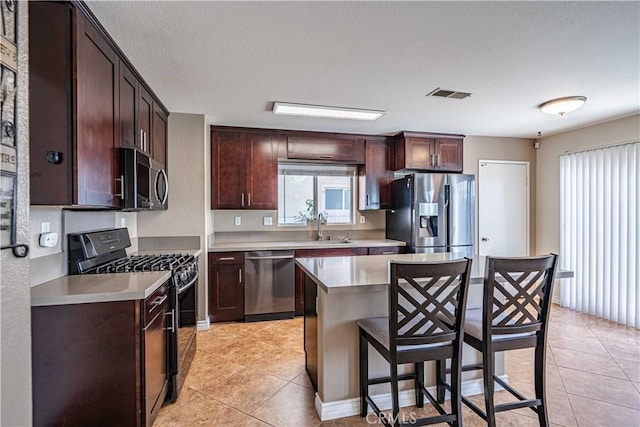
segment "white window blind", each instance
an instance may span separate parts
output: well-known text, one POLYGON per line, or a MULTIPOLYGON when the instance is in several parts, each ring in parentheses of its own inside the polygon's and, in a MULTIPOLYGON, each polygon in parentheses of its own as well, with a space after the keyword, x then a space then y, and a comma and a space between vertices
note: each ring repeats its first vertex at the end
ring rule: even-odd
POLYGON ((574 279, 563 280, 561 291, 561 305, 640 329, 640 196, 640 141, 627 144, 560 156, 561 256, 561 268, 575 271, 574 279))

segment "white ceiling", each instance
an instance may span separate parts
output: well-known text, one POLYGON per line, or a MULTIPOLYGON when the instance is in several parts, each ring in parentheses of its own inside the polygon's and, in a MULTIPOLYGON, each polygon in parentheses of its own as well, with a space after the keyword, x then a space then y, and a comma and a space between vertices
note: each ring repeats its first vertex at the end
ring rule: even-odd
POLYGON ((88 5, 171 112, 205 113, 212 124, 378 134, 394 133, 401 130, 534 138, 540 130, 543 136, 640 112, 640 2, 209 2, 89 1, 88 5), (385 110, 387 114, 375 122, 276 116, 270 110, 272 101, 278 101, 385 110), (584 107, 563 117, 544 114, 536 107, 548 99, 579 94, 589 98, 584 107), (437 87, 474 93, 465 100, 424 97, 437 87))

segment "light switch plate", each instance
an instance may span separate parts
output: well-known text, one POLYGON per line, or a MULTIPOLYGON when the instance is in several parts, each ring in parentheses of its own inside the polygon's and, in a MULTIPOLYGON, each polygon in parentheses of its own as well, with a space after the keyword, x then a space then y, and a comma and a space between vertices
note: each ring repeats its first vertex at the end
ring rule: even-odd
POLYGON ((46 233, 50 232, 50 222, 48 221, 44 221, 42 222, 41 223, 41 233, 46 233))
POLYGON ((235 226, 240 226, 241 224, 241 218, 240 216, 236 216, 234 222, 235 226))
POLYGON ((268 216, 264 216, 266 217, 263 217, 263 225, 266 226, 271 226, 272 224, 272 217, 268 216))
POLYGON ((126 219, 124 218, 120 218, 122 219, 120 220, 121 226, 122 228, 126 227, 126 219))

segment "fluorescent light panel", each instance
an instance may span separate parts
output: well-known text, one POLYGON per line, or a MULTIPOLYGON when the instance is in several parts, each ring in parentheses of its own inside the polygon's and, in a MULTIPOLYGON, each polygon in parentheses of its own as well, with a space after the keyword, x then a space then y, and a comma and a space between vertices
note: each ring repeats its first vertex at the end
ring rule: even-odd
POLYGON ((273 114, 290 115, 312 117, 333 118, 359 120, 376 120, 386 113, 383 111, 345 108, 339 107, 299 104, 275 102, 273 108, 273 114))

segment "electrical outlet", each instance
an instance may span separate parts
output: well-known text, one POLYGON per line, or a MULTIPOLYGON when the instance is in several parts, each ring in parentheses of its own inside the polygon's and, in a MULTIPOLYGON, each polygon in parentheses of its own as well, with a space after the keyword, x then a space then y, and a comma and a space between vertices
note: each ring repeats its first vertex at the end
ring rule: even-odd
POLYGON ((266 217, 263 217, 263 225, 266 226, 271 226, 272 224, 272 217, 268 216, 264 216, 266 217))
POLYGON ((365 216, 361 215, 360 218, 360 223, 363 224, 367 221, 366 220, 365 216))
POLYGON ((46 221, 42 221, 44 222, 41 222, 41 233, 46 233, 50 232, 50 222, 46 221))
POLYGON ((241 218, 240 216, 236 216, 234 222, 235 226, 240 226, 241 224, 241 218))
POLYGON ((125 218, 121 218, 120 221, 120 225, 122 228, 126 227, 126 220, 125 218))

